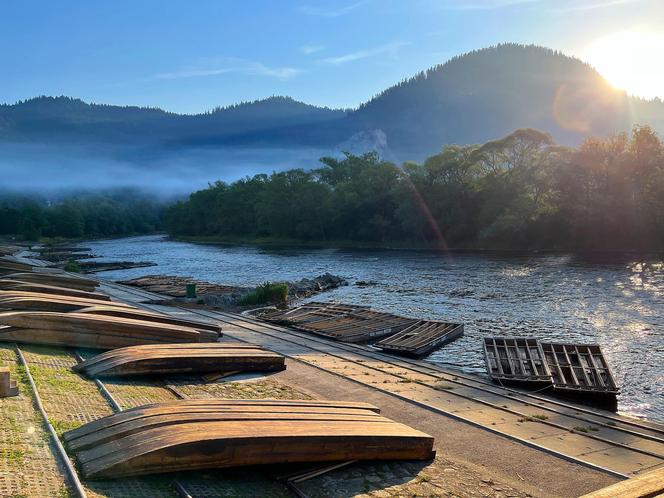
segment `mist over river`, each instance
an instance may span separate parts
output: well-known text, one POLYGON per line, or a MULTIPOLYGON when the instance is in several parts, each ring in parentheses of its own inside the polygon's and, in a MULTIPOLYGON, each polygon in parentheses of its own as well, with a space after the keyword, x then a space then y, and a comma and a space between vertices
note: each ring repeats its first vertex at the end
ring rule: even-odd
POLYGON ((447 254, 425 251, 314 249, 287 248, 282 249, 241 246, 202 245, 171 241, 160 235, 83 243, 101 258, 94 261, 152 261, 159 266, 99 273, 100 278, 115 280, 154 274, 186 276, 217 283, 254 286, 265 281, 296 280, 328 272, 348 278, 350 285, 316 296, 311 300, 334 300, 371 306, 376 309, 410 316, 465 323, 465 336, 430 355, 426 360, 471 372, 485 373, 481 338, 489 335, 532 336, 549 340, 600 343, 620 387, 619 410, 636 416, 664 420, 664 257, 651 255, 586 256, 562 254, 537 254, 459 253, 447 254), (371 286, 357 287, 355 281, 374 282, 371 286))

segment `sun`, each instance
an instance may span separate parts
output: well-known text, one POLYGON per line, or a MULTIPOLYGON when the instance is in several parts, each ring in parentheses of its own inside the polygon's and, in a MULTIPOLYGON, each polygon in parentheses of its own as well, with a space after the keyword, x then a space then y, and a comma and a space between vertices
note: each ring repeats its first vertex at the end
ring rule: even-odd
POLYGON ((664 35, 645 31, 625 31, 608 35, 595 40, 585 48, 583 58, 593 66, 614 86, 623 90, 632 95, 650 99, 657 97, 664 99, 664 35))

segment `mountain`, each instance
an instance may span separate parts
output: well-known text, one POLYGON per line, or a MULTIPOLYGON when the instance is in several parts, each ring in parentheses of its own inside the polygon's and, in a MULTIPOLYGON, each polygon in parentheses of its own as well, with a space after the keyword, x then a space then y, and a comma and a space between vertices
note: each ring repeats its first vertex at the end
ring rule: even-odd
POLYGON ((313 106, 285 97, 276 97, 219 108, 203 114, 181 115, 159 109, 92 104, 68 97, 39 97, 11 105, 0 105, 0 147, 10 147, 10 154, 0 155, 0 172, 13 168, 37 148, 44 151, 38 158, 31 156, 30 163, 49 161, 48 147, 56 146, 65 151, 57 157, 61 165, 81 150, 93 155, 97 163, 106 156, 127 170, 137 169, 158 171, 160 161, 177 157, 178 167, 192 173, 199 171, 196 161, 218 164, 218 168, 200 175, 213 175, 209 180, 228 176, 225 167, 232 159, 237 174, 247 162, 247 173, 315 163, 315 155, 342 150, 376 148, 390 160, 421 159, 437 151, 446 143, 479 143, 505 135, 518 128, 531 127, 550 132, 558 142, 573 145, 590 135, 605 135, 630 129, 633 124, 649 124, 664 133, 664 103, 659 100, 648 101, 632 97, 612 87, 590 66, 579 60, 542 47, 504 44, 464 54, 422 72, 385 90, 354 110, 338 110, 313 106), (249 161, 246 155, 260 150, 266 151, 259 160, 254 154, 249 161), (309 151, 304 156, 292 151, 309 151))
POLYGON ((647 123, 664 132, 664 103, 633 98, 612 87, 590 66, 579 60, 542 47, 506 44, 472 52, 452 59, 447 63, 433 67, 384 91, 360 107, 352 116, 356 128, 382 128, 391 147, 398 150, 407 150, 419 156, 422 151, 432 152, 445 143, 480 143, 505 135, 518 128, 531 127, 549 132, 561 143, 576 144, 589 135, 603 135, 628 130, 636 123, 647 123))

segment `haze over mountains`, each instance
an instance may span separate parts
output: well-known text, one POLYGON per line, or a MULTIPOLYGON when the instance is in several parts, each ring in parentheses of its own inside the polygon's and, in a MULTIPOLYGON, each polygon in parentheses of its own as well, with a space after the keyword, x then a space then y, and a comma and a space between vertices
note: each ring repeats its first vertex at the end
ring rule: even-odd
POLYGON ((91 104, 69 97, 39 97, 12 105, 0 105, 0 170, 6 187, 74 186, 140 185, 186 191, 217 179, 232 180, 244 175, 296 167, 315 167, 319 156, 347 150, 358 153, 376 149, 389 161, 420 160, 448 143, 479 143, 505 135, 518 128, 531 127, 550 132, 559 143, 576 145, 586 136, 628 131, 634 123, 647 124, 664 133, 664 102, 633 98, 611 87, 596 71, 583 62, 545 48, 508 44, 464 54, 387 89, 355 110, 336 110, 309 105, 287 97, 271 97, 260 101, 243 103, 197 115, 179 115, 158 109, 91 104))

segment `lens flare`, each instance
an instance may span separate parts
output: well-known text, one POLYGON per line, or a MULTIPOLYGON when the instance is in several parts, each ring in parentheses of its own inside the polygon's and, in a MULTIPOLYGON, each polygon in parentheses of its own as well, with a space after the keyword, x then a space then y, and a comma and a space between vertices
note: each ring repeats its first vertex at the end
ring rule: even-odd
POLYGON ((625 31, 608 35, 595 40, 585 48, 583 58, 598 70, 612 85, 633 95, 650 99, 657 97, 664 98, 664 65, 662 61, 664 54, 664 35, 645 31, 625 31))

